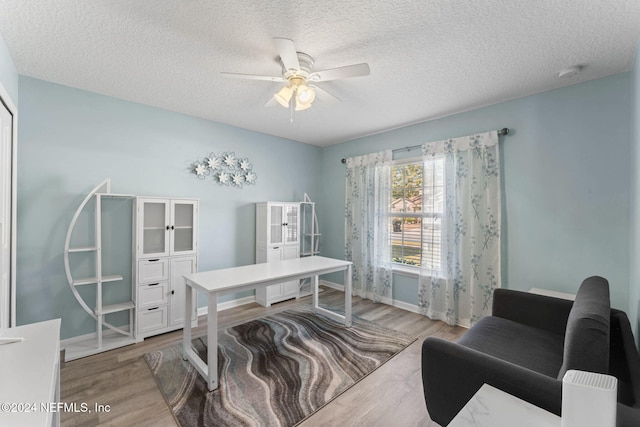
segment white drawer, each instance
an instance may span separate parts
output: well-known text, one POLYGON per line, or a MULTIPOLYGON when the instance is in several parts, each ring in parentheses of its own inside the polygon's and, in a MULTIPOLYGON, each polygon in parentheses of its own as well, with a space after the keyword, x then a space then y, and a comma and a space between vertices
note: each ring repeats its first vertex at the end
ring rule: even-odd
POLYGON ((137 279, 138 283, 147 283, 165 281, 169 279, 169 258, 153 258, 155 259, 150 259, 138 261, 138 277, 137 279))
POLYGON ((163 329, 168 326, 168 305, 158 306, 145 309, 138 311, 138 335, 143 336, 156 330, 163 329))
POLYGON ((169 286, 167 281, 163 282, 158 282, 140 285, 138 287, 138 295, 137 306, 140 308, 144 308, 166 304, 168 301, 168 290, 169 286))

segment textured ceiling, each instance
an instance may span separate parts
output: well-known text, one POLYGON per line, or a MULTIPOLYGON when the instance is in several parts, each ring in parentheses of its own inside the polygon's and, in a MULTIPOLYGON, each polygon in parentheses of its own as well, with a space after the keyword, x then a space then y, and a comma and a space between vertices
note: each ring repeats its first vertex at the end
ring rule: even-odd
POLYGON ((20 74, 311 144, 323 146, 629 70, 640 35, 640 1, 636 0, 398 0, 359 2, 343 0, 306 1, 280 0, 0 0, 0 30, 20 74), (280 76, 273 36, 294 39, 297 49, 315 58, 315 71, 363 62, 370 64, 371 76, 322 83, 322 87, 343 101, 337 105, 316 100, 310 109, 292 114, 286 108, 263 106, 282 85, 274 82, 227 79, 219 75, 222 71, 280 76), (571 78, 558 78, 559 71, 573 65, 583 66, 582 72, 571 78))

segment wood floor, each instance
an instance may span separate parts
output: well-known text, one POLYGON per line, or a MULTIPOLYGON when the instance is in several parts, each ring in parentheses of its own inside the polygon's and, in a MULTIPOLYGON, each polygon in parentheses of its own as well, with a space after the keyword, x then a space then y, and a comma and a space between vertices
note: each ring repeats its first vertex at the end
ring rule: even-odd
MULTIPOLYGON (((381 367, 303 422, 300 426, 438 426, 429 419, 424 402, 420 371, 420 353, 422 340, 429 335, 451 340, 459 338, 466 330, 383 304, 354 298, 352 311, 360 317, 383 324, 417 338, 415 342, 381 367)), ((177 425, 157 386, 143 357, 149 351, 180 342, 182 330, 146 339, 141 343, 62 364, 61 370, 61 400, 68 404, 75 404, 79 410, 75 412, 68 411, 61 414, 62 426, 173 426, 177 425), (84 403, 90 411, 80 411, 84 403), (96 405, 101 405, 102 410, 96 411, 96 405)), ((241 324, 264 315, 286 309, 297 304, 310 304, 310 297, 277 304, 267 309, 255 303, 222 311, 218 315, 220 328, 241 324)), ((338 308, 343 303, 344 293, 326 288, 321 295, 321 303, 338 308)), ((206 317, 202 316, 194 333, 206 332, 206 317)))

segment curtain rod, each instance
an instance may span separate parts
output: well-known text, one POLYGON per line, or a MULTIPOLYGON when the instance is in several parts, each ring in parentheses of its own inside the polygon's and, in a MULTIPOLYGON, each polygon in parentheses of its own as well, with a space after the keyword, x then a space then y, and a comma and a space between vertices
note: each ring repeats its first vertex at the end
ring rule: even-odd
MULTIPOLYGON (((420 148, 424 144, 420 144, 420 145, 409 146, 397 149, 392 150, 392 152, 409 151, 413 149, 420 148)), ((505 136, 509 134, 509 130, 507 127, 497 130, 498 136, 505 136)), ((346 159, 342 157, 341 162, 342 164, 346 163, 346 159)))

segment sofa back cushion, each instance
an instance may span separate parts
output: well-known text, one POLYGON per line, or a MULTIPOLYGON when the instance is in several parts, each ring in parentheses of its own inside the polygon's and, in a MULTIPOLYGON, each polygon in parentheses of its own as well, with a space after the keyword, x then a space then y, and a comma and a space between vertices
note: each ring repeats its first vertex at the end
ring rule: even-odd
POLYGON ((601 277, 593 276, 584 280, 579 289, 568 318, 563 351, 563 363, 556 379, 562 380, 566 372, 572 369, 607 374, 609 365, 610 335, 610 304, 609 285, 607 280, 601 277))

